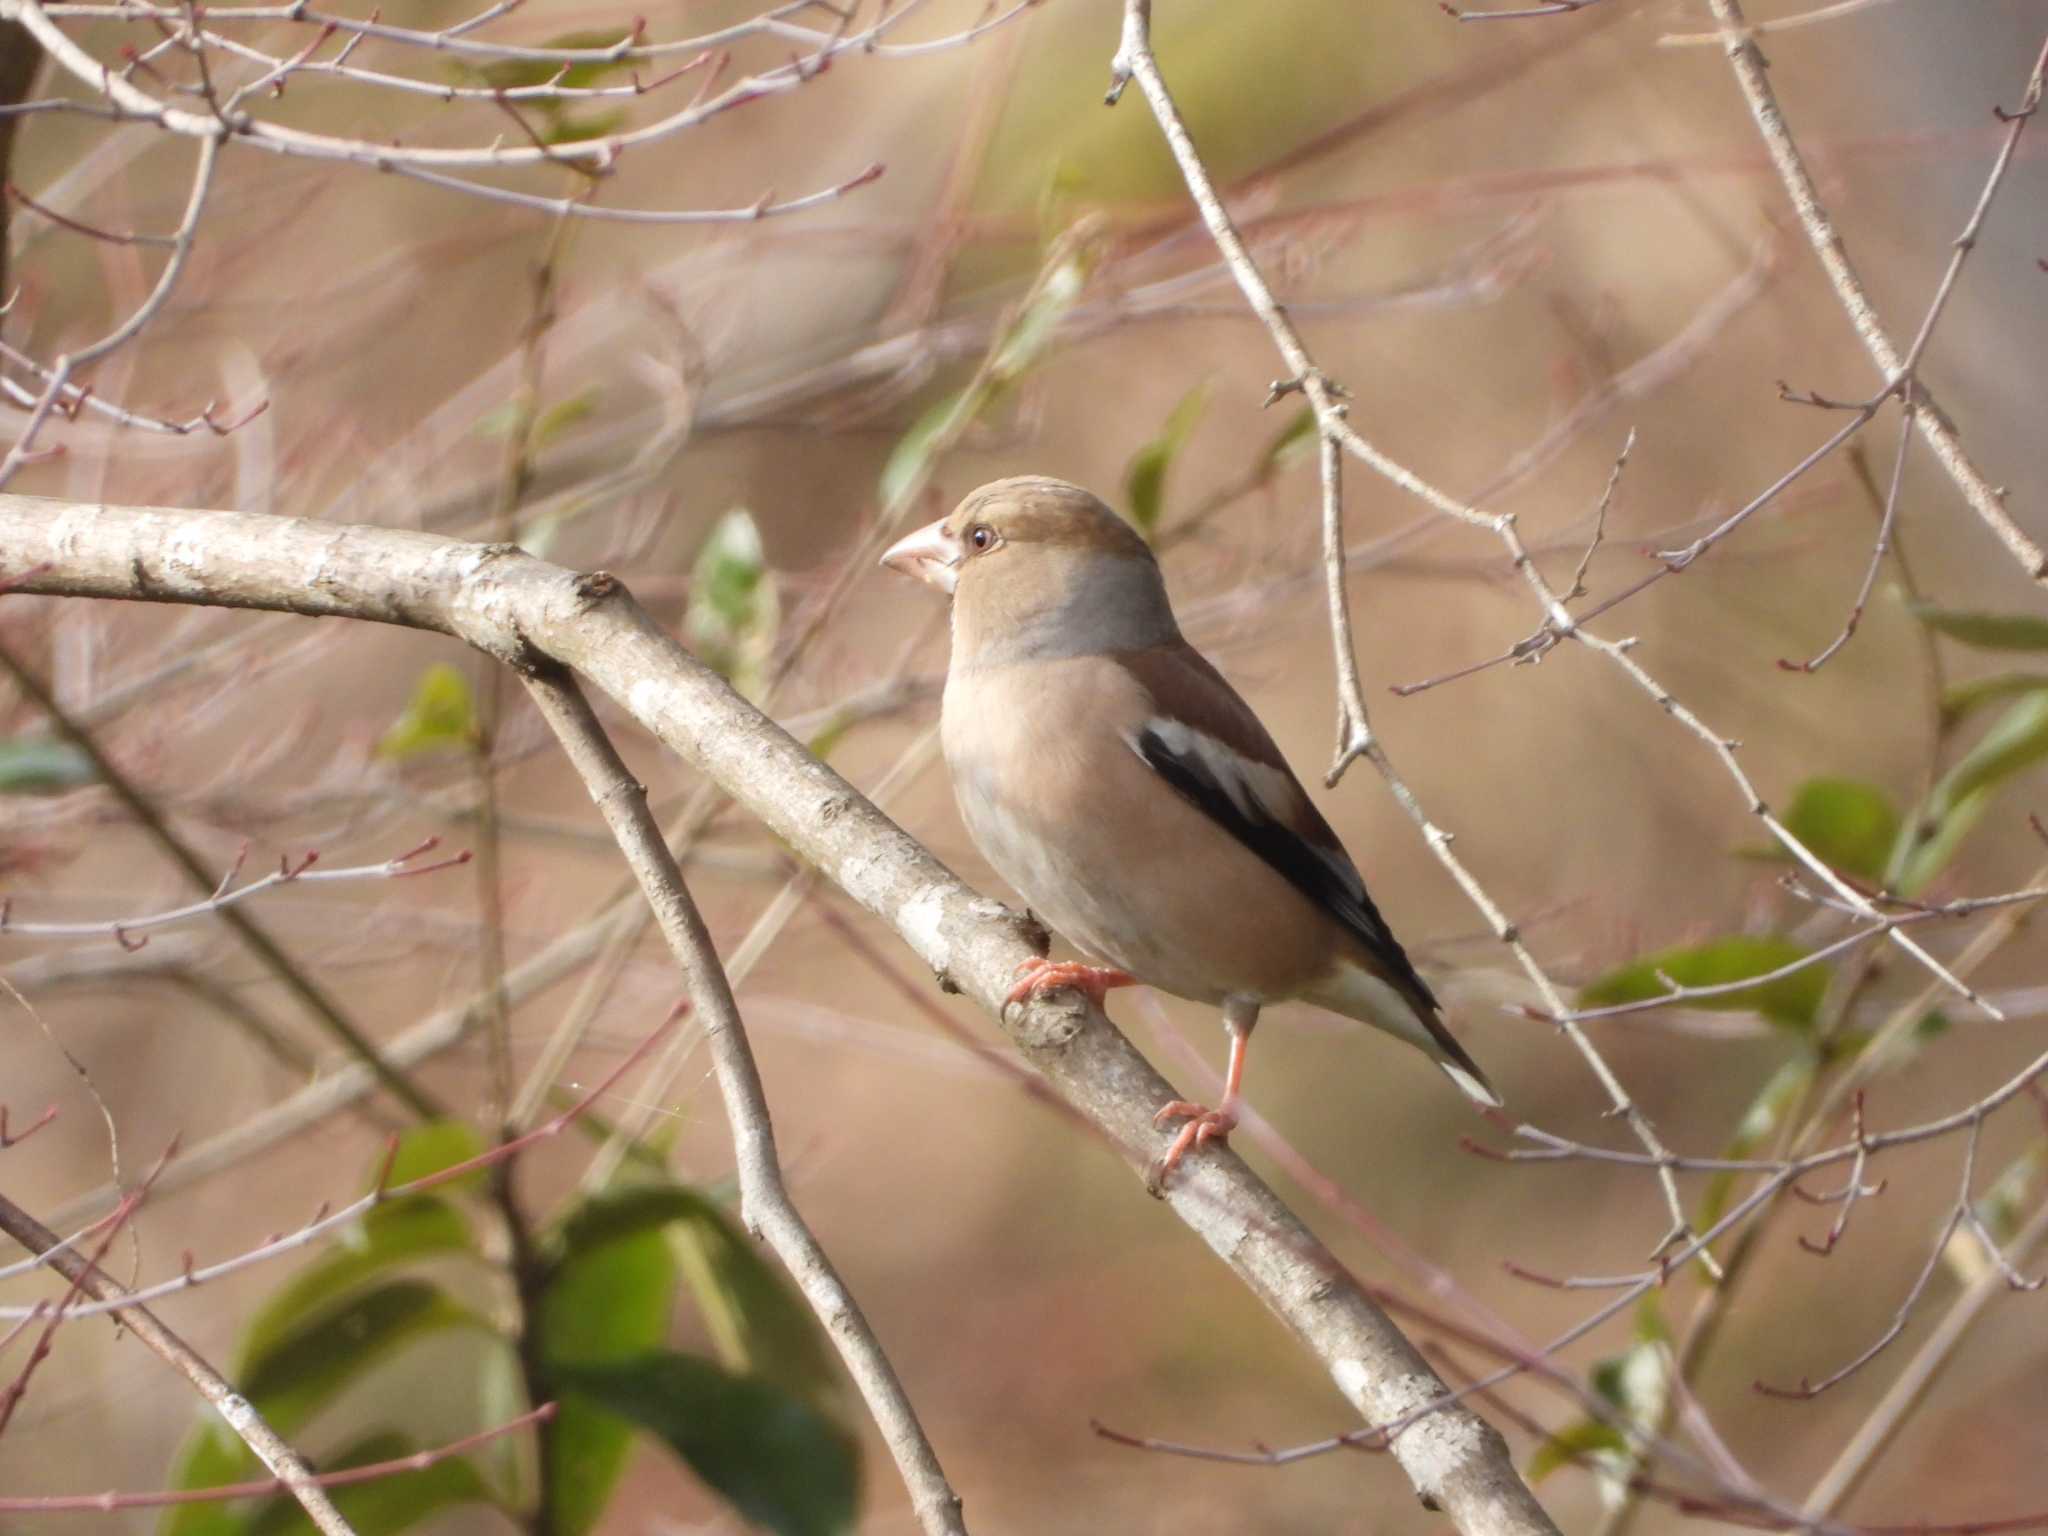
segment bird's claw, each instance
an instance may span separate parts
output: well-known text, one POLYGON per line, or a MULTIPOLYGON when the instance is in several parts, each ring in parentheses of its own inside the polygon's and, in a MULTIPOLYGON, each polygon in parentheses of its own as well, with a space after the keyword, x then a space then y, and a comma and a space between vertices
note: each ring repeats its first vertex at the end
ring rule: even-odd
POLYGON ((1022 978, 1006 997, 1005 1005, 1028 1002, 1050 991, 1070 988, 1082 992, 1098 1010, 1103 1007, 1107 990, 1136 984, 1135 978, 1122 970, 1093 966, 1078 962, 1055 962, 1041 956, 1026 960, 1018 966, 1016 974, 1022 978))
POLYGON ((1148 1182, 1156 1193, 1189 1151, 1197 1149, 1212 1141, 1223 1142, 1239 1122, 1234 1108, 1228 1105, 1214 1110, 1190 1101, 1175 1100, 1162 1107, 1154 1116, 1155 1127, 1177 1118, 1186 1121, 1165 1153, 1152 1170, 1148 1182))

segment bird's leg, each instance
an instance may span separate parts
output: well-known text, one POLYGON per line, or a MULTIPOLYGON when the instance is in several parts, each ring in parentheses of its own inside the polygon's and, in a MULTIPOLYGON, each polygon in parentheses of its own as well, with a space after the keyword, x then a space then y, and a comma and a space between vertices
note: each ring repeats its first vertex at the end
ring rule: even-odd
POLYGON ((1248 1040, 1259 1013, 1259 1003, 1231 997, 1224 1004, 1224 1022, 1230 1037, 1230 1051, 1223 1097, 1214 1110, 1189 1101, 1176 1100, 1159 1109, 1154 1118, 1155 1125, 1174 1119, 1186 1120, 1161 1160, 1152 1181, 1156 1190, 1188 1152, 1212 1141, 1223 1141, 1237 1125, 1248 1040))
POLYGON ((1024 961, 1015 973, 1023 978, 1006 997, 1006 1004, 1026 1002, 1053 990, 1072 988, 1081 992, 1100 1010, 1108 990, 1137 984, 1136 978, 1119 969, 1092 966, 1081 962, 1055 962, 1041 956, 1024 961))

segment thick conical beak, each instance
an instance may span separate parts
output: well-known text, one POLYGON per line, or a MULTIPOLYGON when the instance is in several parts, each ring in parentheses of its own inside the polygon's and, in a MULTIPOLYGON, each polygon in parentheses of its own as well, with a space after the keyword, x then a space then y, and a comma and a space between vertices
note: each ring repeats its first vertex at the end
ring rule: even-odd
POLYGON ((964 552, 960 544, 945 528, 945 520, 941 519, 915 531, 894 544, 882 555, 880 563, 884 566, 912 576, 948 594, 955 590, 958 566, 964 552))

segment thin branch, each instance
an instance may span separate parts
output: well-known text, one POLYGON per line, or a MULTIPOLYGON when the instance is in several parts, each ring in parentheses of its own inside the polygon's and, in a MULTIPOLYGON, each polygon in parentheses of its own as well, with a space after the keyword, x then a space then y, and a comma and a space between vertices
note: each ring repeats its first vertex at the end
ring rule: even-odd
MULTIPOLYGON (((1709 0, 1730 64, 1800 222, 1854 328, 1891 390, 1910 377, 2015 151, 2023 130, 2041 101, 2048 62, 2048 41, 2035 61, 2018 112, 1999 114, 2009 125, 2007 136, 1926 318, 1912 347, 1903 354, 1882 322, 1830 216, 1779 107, 1766 65, 1738 0, 1709 0)), ((1917 419, 1923 438, 1971 506, 2032 580, 2048 583, 2048 554, 2008 515, 2002 490, 1991 483, 1966 453, 1949 419, 1921 384, 1917 419)))
MULTIPOLYGON (((268 1497, 290 1489, 281 1478, 187 1489, 66 1495, 0 1496, 0 1514, 112 1513, 119 1510, 176 1507, 254 1497, 268 1497)), ((323 1489, 355 1486, 420 1471, 513 1433, 549 1422, 557 1409, 551 1401, 497 1425, 440 1446, 396 1458, 311 1476, 310 1483, 323 1489)))
MULTIPOLYGON (((421 1119, 439 1118, 443 1111, 434 1099, 381 1056, 377 1046, 342 1010, 337 1002, 304 970, 254 918, 235 906, 215 907, 218 916, 317 1020, 363 1062, 401 1103, 421 1119)), ((0 646, 0 666, 63 735, 89 759, 96 776, 200 891, 217 897, 219 882, 146 794, 104 752, 90 731, 75 725, 42 680, 10 650, 0 646)))
POLYGON ((960 1500, 949 1484, 895 1369, 857 1304, 794 1205, 783 1182, 765 1092, 732 991, 703 921, 647 803, 645 787, 631 777, 580 689, 566 672, 545 665, 526 673, 524 681, 615 836, 682 971, 710 1047, 734 1140, 742 1222, 774 1249, 821 1320, 860 1389, 908 1487, 921 1527, 931 1536, 966 1536, 960 1500))
POLYGON ((0 1195, 0 1229, 38 1255, 48 1255, 50 1264, 84 1292, 119 1307, 114 1320, 184 1377, 293 1496, 317 1530, 328 1536, 355 1536, 351 1528, 316 1481, 302 1457, 266 1423, 251 1404, 201 1356, 155 1318, 147 1308, 128 1300, 121 1286, 8 1199, 0 1195))

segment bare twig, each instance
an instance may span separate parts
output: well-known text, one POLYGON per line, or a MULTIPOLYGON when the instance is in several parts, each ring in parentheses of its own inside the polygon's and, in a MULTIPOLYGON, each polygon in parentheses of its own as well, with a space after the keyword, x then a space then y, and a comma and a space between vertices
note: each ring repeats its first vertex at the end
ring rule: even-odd
POLYGON ((856 1302, 797 1210, 784 1185, 763 1085, 727 977, 677 865, 646 803, 645 788, 631 777, 575 681, 558 668, 540 667, 526 675, 527 687, 611 828, 684 974, 711 1052, 733 1134, 744 1224, 773 1247, 825 1327, 861 1391, 905 1480, 920 1522, 929 1536, 966 1536, 960 1499, 952 1490, 892 1364, 856 1302))
POLYGON ((147 1308, 127 1300, 120 1285, 4 1196, 0 1196, 0 1229, 36 1254, 50 1254, 50 1265, 85 1292, 120 1306, 115 1320, 184 1377, 294 1497, 315 1527, 327 1536, 354 1536, 351 1528, 316 1481, 301 1455, 271 1429, 248 1401, 198 1353, 156 1319, 147 1308))
MULTIPOLYGON (((2033 66, 2019 110, 2003 115, 2010 128, 1972 216, 1957 241, 1951 262, 1914 344, 1902 354, 1880 318, 1832 220, 1781 111, 1762 56, 1738 0, 1708 0, 1731 66, 1800 222, 1856 332, 1883 376, 1887 392, 1897 388, 1913 374, 1936 320, 1971 248, 2023 131, 2040 102, 2048 63, 2048 41, 2033 66)), ((2048 555, 2007 513, 2003 495, 1967 454, 1954 427, 1921 383, 1916 417, 1922 435, 1963 496, 2032 580, 2048 583, 2048 555)))

